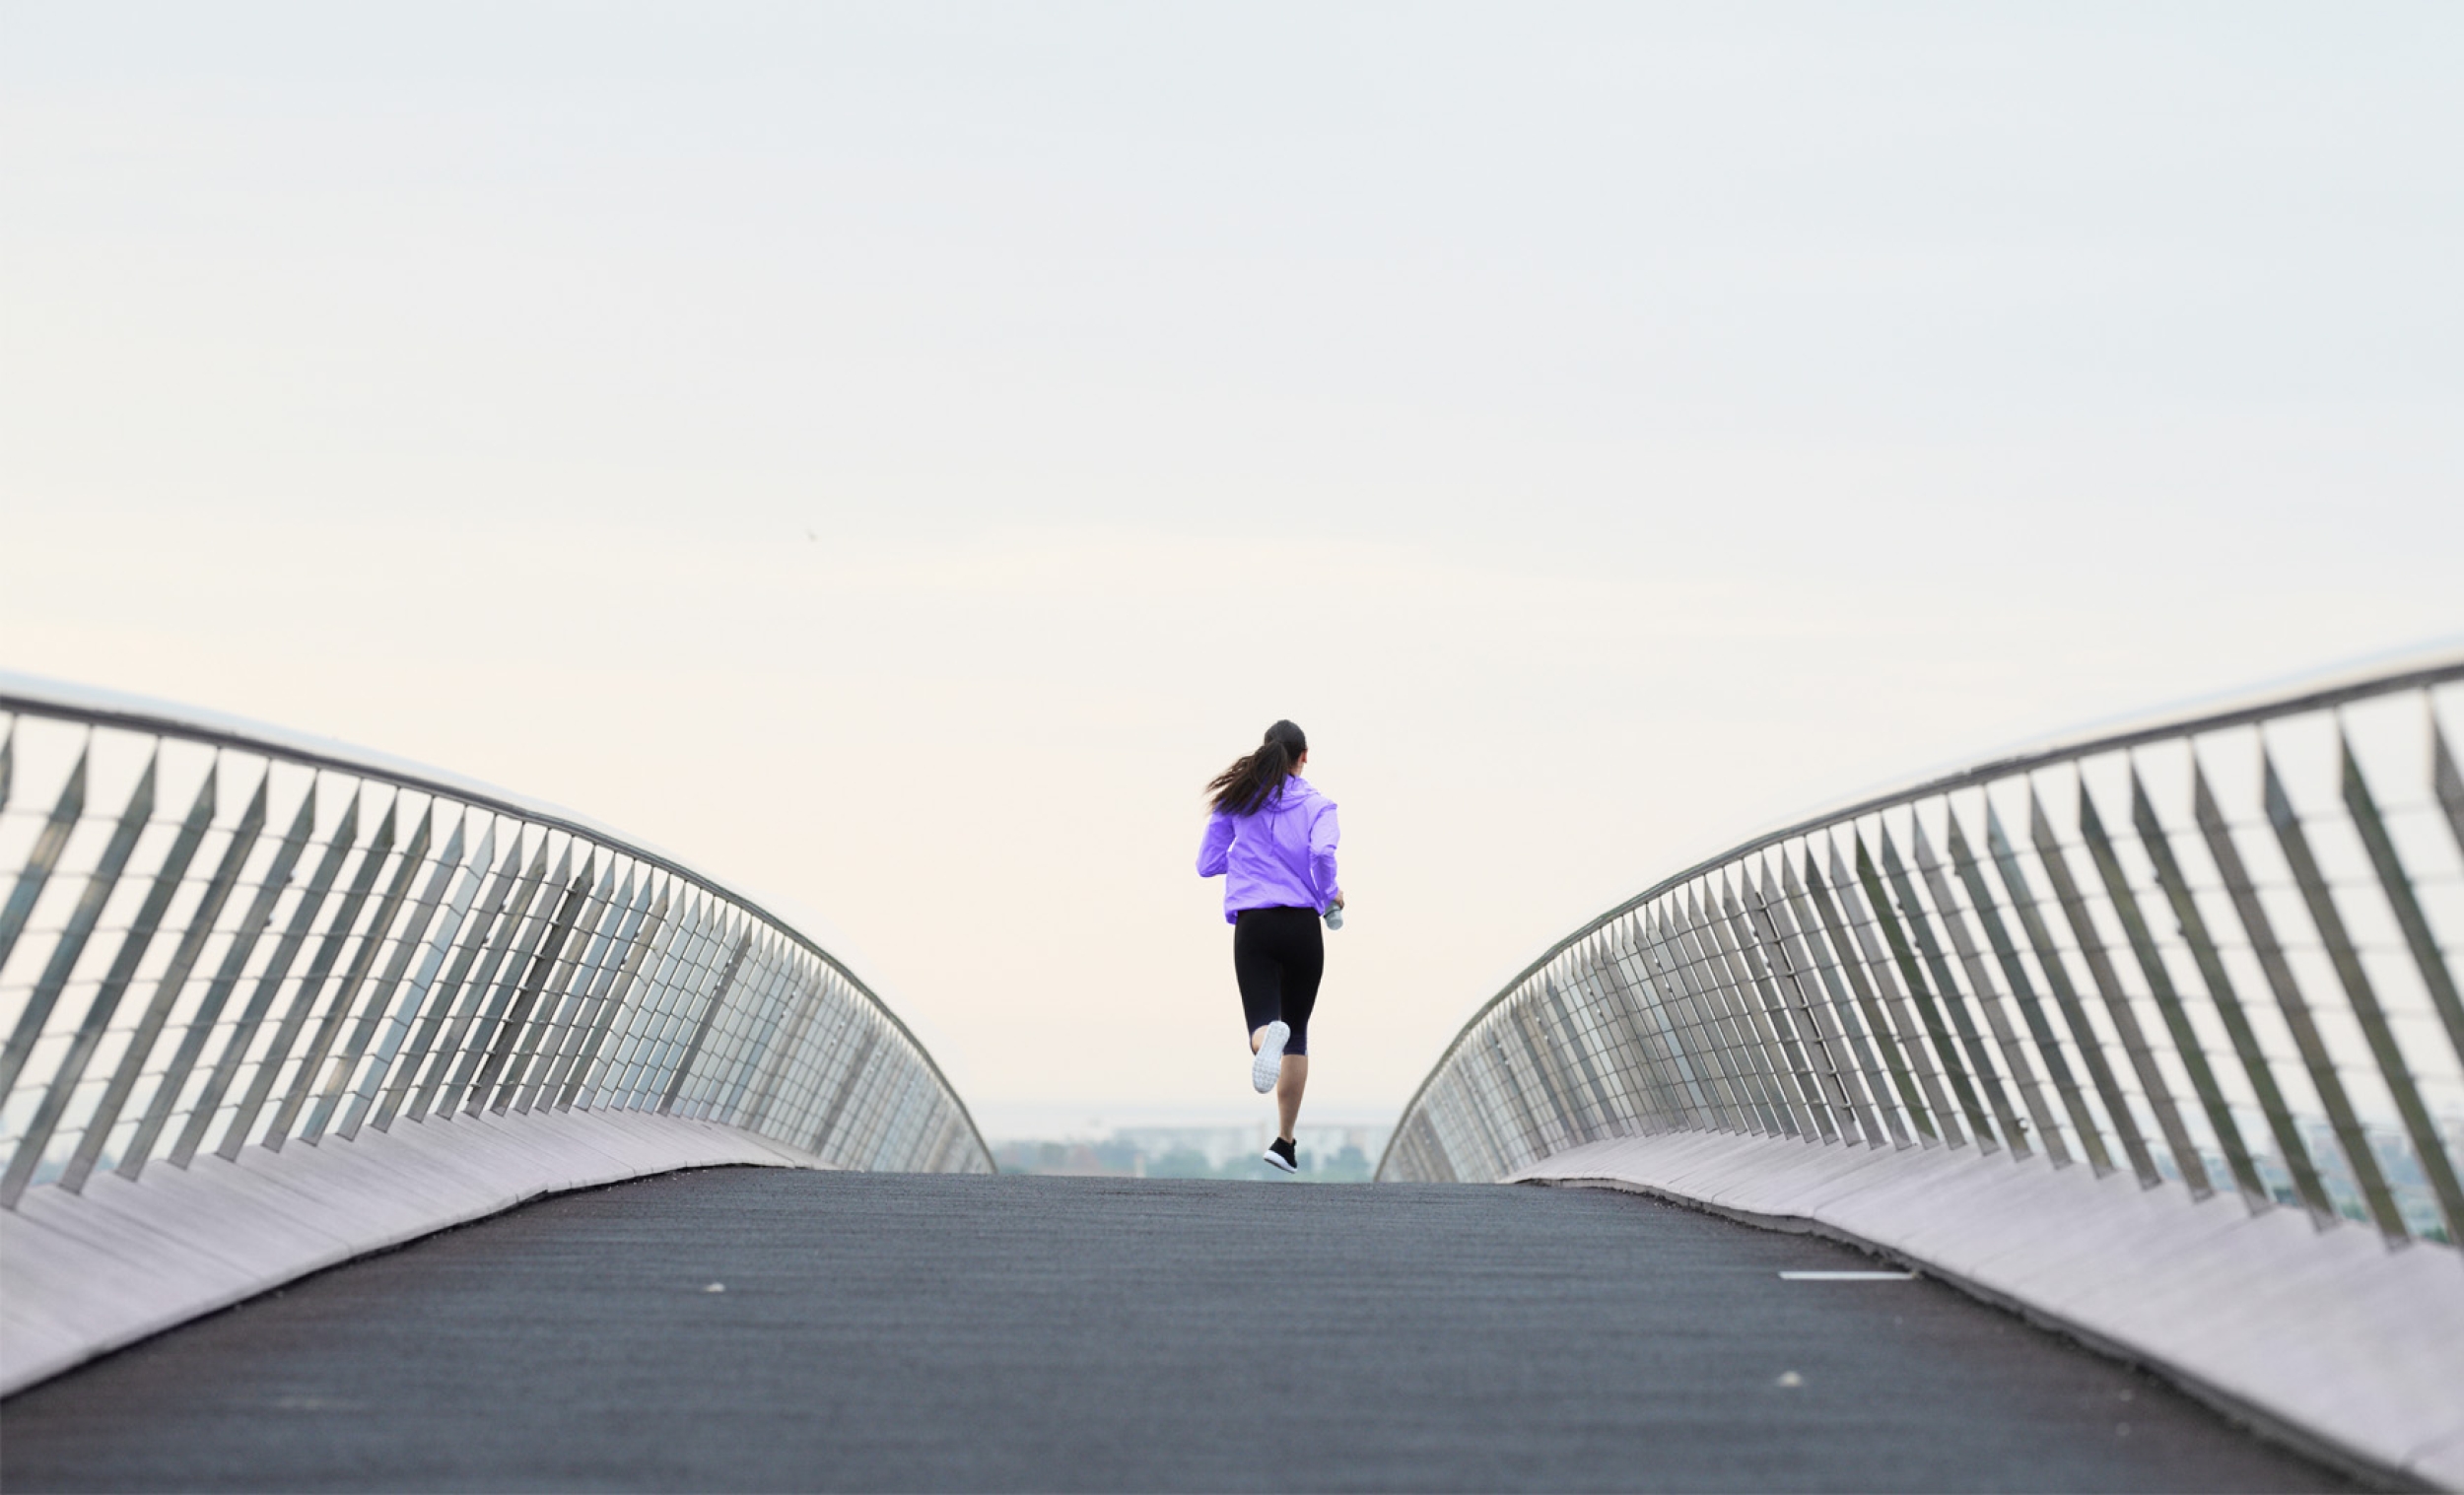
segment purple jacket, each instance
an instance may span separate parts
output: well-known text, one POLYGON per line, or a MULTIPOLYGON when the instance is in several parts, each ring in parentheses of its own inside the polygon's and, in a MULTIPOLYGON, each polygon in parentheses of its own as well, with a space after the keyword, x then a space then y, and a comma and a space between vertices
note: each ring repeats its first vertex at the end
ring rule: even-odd
POLYGON ((1225 910, 1227 922, 1235 921, 1240 910, 1270 907, 1305 907, 1322 913, 1339 891, 1335 854, 1339 837, 1335 804, 1296 775, 1253 813, 1237 817, 1218 811, 1209 816, 1196 865, 1200 877, 1226 876, 1225 910))

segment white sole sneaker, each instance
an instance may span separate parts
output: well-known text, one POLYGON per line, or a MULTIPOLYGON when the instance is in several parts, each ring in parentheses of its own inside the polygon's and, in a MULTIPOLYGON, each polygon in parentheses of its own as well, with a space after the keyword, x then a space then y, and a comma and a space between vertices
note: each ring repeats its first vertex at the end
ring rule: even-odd
POLYGON ((1279 1077, 1280 1065, 1290 1030, 1287 1024, 1277 1020, 1266 1026, 1262 1042, 1253 1058, 1251 1079, 1255 1090, 1262 1094, 1273 1091, 1279 1077))
POLYGON ((1270 1146, 1262 1155, 1262 1161, 1278 1171, 1287 1174, 1296 1174, 1298 1170, 1295 1164, 1287 1161, 1270 1146))

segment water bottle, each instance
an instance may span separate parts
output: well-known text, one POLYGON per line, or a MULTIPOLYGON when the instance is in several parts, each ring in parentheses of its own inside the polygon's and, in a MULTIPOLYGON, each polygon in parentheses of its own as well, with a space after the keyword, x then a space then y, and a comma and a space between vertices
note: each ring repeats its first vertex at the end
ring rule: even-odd
POLYGON ((1324 916, 1327 928, 1339 931, 1343 923, 1343 912, 1340 904, 1329 906, 1324 916))

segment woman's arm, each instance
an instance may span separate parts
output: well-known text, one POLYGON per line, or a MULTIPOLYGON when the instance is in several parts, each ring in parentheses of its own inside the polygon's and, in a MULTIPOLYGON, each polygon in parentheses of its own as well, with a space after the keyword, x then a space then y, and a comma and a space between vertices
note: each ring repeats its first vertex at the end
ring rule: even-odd
POLYGON ((1313 819, 1310 828, 1311 876, 1313 889, 1318 895, 1322 911, 1327 905, 1342 901, 1337 874, 1335 852, 1340 836, 1335 806, 1328 802, 1313 819))
POLYGON ((1230 818, 1220 812, 1211 814, 1202 836, 1197 863, 1198 876, 1210 877, 1225 874, 1228 863, 1228 849, 1232 840, 1232 823, 1230 818))

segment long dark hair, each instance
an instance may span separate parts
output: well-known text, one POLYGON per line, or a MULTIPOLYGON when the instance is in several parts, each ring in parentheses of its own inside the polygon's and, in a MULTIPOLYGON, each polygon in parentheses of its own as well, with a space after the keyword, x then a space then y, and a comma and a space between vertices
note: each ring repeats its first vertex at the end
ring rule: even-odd
POLYGON ((1214 810, 1236 815, 1249 815, 1269 799, 1278 796, 1285 781, 1295 773, 1297 762, 1309 749, 1303 730, 1290 720, 1278 720, 1266 730, 1262 746, 1240 759, 1206 785, 1214 810))

